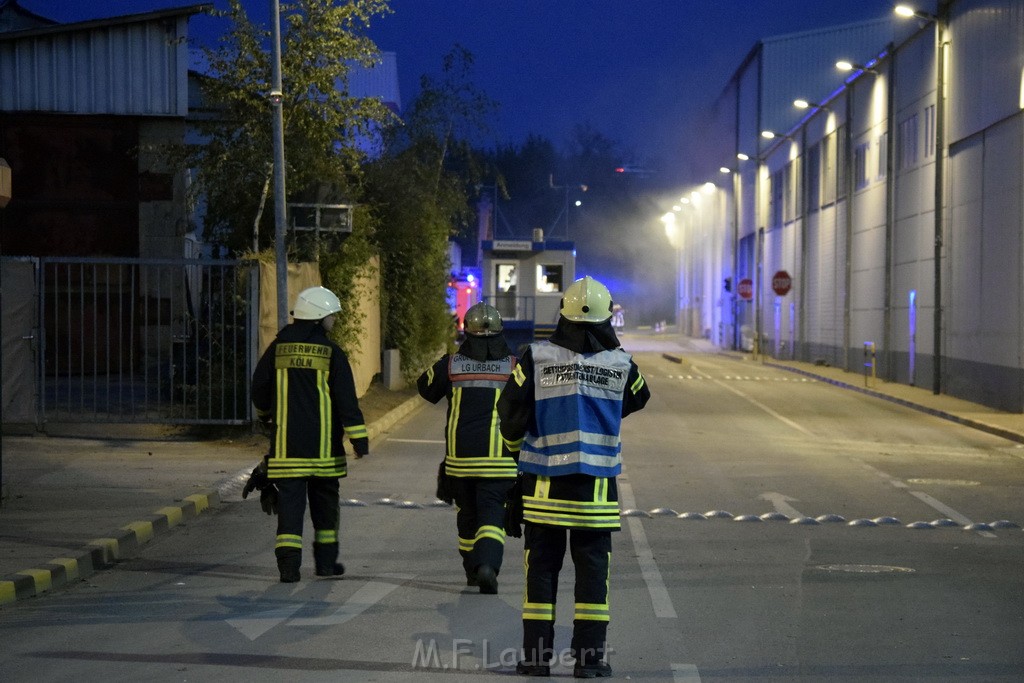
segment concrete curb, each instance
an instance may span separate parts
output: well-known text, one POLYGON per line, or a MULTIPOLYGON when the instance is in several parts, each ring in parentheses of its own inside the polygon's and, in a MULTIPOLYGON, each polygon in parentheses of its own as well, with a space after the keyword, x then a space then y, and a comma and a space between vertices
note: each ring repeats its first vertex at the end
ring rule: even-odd
MULTIPOLYGON (((193 518, 221 502, 221 494, 217 489, 188 496, 181 504, 162 508, 154 512, 152 516, 131 522, 105 536, 92 540, 73 557, 60 557, 37 567, 23 570, 0 578, 0 606, 36 596, 85 578, 120 561, 135 556, 155 535, 165 533, 186 519, 193 518)), ((410 398, 368 426, 368 435, 371 442, 393 427, 398 422, 423 407, 427 403, 417 395, 410 398)), ((239 476, 244 480, 251 468, 246 468, 239 476)), ((239 477, 228 478, 232 482, 239 477)))
POLYGON ((179 505, 161 508, 148 518, 132 522, 104 536, 88 542, 84 548, 72 557, 59 557, 37 567, 19 571, 0 578, 0 606, 41 594, 85 578, 122 560, 133 556, 158 533, 163 533, 176 526, 185 519, 194 517, 221 501, 216 491, 190 495, 179 505))
POLYGON ((960 416, 938 409, 929 407, 867 388, 825 377, 809 371, 764 361, 764 365, 778 369, 813 378, 820 381, 894 403, 988 433, 1019 443, 1024 443, 1024 435, 1017 432, 986 423, 975 419, 960 416))

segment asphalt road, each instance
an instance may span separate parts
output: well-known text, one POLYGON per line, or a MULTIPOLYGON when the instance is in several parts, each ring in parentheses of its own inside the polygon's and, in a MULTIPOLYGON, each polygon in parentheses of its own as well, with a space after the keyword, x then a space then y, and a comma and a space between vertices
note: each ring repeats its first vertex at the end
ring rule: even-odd
MULTIPOLYGON (((880 400, 771 368, 750 366, 724 356, 685 353, 680 364, 653 352, 636 354, 654 394, 647 409, 625 420, 622 531, 613 536, 611 663, 618 680, 694 683, 705 681, 1020 681, 1024 672, 1024 532, 1018 527, 965 530, 972 522, 1024 524, 1024 460, 1018 444, 880 400), (914 524, 945 519, 948 526, 914 524)), ((508 538, 498 596, 483 596, 464 586, 451 508, 433 506, 433 476, 442 452, 444 406, 421 409, 376 445, 372 457, 352 463, 342 487, 342 556, 349 572, 344 579, 278 584, 273 555, 274 525, 253 500, 242 501, 236 488, 215 511, 149 543, 138 556, 44 599, 18 603, 0 612, 0 678, 6 681, 106 680, 198 681, 476 681, 489 676, 511 676, 521 632, 522 541, 508 538)), ((556 648, 569 647, 572 573, 568 557, 560 586, 556 648)), ((571 665, 558 664, 553 676, 571 677, 571 665)))

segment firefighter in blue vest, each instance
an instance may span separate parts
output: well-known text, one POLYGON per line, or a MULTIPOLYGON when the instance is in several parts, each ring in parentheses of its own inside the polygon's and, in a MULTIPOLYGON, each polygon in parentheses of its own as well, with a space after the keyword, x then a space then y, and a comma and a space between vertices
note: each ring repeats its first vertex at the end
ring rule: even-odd
POLYGON ((417 386, 420 396, 434 404, 447 397, 445 475, 457 509, 458 547, 469 586, 478 586, 480 593, 495 594, 498 588, 497 576, 501 569, 505 539, 504 510, 506 495, 517 475, 515 460, 501 439, 496 408, 499 393, 505 385, 516 362, 504 337, 501 316, 495 308, 483 303, 478 303, 468 309, 464 317, 465 338, 456 353, 444 355, 419 377, 417 386))
POLYGON ((271 453, 254 471, 243 492, 243 497, 254 489, 260 490, 265 512, 278 514, 275 550, 281 582, 290 583, 300 581, 303 526, 307 496, 314 533, 312 548, 316 576, 341 576, 345 567, 338 561, 339 479, 347 475, 344 437, 348 436, 357 459, 368 454, 368 432, 358 402, 351 368, 343 350, 327 336, 341 307, 337 295, 323 287, 311 287, 299 293, 292 315, 295 320, 281 330, 258 362, 253 377, 251 394, 259 419, 272 425, 271 453))
POLYGON ((523 609, 523 659, 516 665, 518 675, 548 676, 554 655, 554 621, 558 578, 568 542, 576 574, 574 624, 571 646, 575 678, 609 677, 612 673, 605 654, 609 612, 611 532, 620 528, 616 476, 621 472, 621 418, 643 408, 651 395, 644 378, 631 356, 621 348, 611 323, 613 304, 607 287, 588 276, 573 282, 564 293, 556 330, 549 340, 530 344, 497 402, 503 438, 513 451, 518 451, 518 468, 521 473, 526 579, 523 609))

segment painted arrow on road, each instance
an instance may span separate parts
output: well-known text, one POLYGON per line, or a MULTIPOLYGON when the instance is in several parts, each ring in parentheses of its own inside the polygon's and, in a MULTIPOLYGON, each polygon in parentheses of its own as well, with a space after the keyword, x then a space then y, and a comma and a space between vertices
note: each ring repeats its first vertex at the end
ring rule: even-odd
POLYGON ((227 623, 251 640, 255 640, 277 626, 285 622, 290 626, 330 626, 345 623, 367 610, 401 585, 403 581, 413 578, 413 575, 401 574, 385 574, 380 577, 391 582, 371 581, 362 586, 343 604, 333 613, 326 616, 290 619, 294 614, 307 605, 307 602, 300 602, 243 617, 228 619, 227 623))
POLYGON ((802 513, 791 506, 788 502, 799 502, 798 499, 792 498, 780 493, 772 492, 767 492, 758 496, 759 499, 770 501, 776 511, 777 511, 791 518, 805 517, 802 513))

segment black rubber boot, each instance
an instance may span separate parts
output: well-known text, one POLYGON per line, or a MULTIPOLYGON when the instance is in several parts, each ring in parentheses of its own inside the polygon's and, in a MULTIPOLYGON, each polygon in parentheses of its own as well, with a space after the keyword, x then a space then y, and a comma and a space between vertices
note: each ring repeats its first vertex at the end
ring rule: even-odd
POLYGON ((316 576, 322 577, 339 576, 344 575, 344 565, 337 561, 338 551, 338 543, 313 543, 313 549, 316 576))
POLYGON ((489 565, 482 565, 478 567, 476 574, 476 580, 481 594, 497 594, 498 588, 497 574, 494 568, 489 565))
POLYGON ((280 575, 280 582, 287 583, 293 583, 298 582, 301 578, 300 572, 301 558, 301 553, 297 552, 282 552, 279 550, 277 554, 277 563, 280 575))
POLYGON ((524 619, 523 659, 517 663, 516 670, 517 675, 543 677, 550 676, 550 663, 554 657, 553 645, 554 639, 554 622, 524 619))

